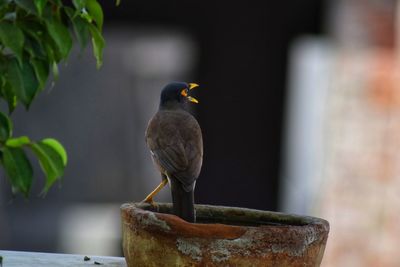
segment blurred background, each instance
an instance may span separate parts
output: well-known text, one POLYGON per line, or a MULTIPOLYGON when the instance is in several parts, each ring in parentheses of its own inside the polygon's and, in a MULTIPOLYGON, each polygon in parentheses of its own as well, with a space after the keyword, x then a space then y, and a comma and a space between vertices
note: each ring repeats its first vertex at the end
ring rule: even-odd
MULTIPOLYGON (((397 0, 295 0, 276 3, 232 1, 140 1, 122 0, 121 7, 115 7, 115 2, 102 0, 105 17, 104 33, 107 44, 104 56, 104 66, 97 71, 90 49, 82 53, 76 48, 69 61, 62 66, 60 79, 35 101, 28 113, 21 108, 14 113, 15 135, 28 135, 34 138, 55 137, 65 145, 69 155, 69 164, 62 182, 51 189, 45 199, 38 196, 44 181, 37 170, 32 196, 28 200, 12 197, 7 179, 0 179, 0 249, 121 256, 119 207, 122 203, 142 200, 160 181, 144 142, 144 132, 148 121, 157 109, 160 91, 165 84, 174 80, 200 83, 201 87, 194 92, 200 103, 192 109, 202 128, 204 143, 204 162, 195 193, 196 203, 235 206, 312 215, 327 219, 331 224, 331 231, 322 266, 400 266, 399 246, 400 226, 400 72, 398 57, 400 5, 397 0)), ((156 200, 170 201, 169 190, 163 190, 156 200)))

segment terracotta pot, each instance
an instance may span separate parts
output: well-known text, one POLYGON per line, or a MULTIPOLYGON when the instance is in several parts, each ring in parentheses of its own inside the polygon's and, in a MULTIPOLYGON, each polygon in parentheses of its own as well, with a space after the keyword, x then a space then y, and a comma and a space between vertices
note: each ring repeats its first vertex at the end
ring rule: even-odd
POLYGON ((123 204, 121 208, 122 214, 123 248, 128 267, 139 266, 272 266, 320 266, 327 240, 329 229, 329 223, 322 219, 311 217, 291 215, 281 213, 238 208, 202 205, 196 205, 197 223, 189 223, 171 214, 172 205, 159 203, 156 208, 146 204, 123 204))

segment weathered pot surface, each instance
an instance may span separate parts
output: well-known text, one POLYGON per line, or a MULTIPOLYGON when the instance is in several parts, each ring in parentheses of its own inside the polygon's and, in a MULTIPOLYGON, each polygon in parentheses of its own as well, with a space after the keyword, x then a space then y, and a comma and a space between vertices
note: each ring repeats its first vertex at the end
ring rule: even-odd
POLYGON ((172 214, 172 204, 158 203, 156 207, 141 203, 122 204, 123 249, 128 267, 139 266, 257 266, 320 266, 329 232, 329 223, 322 219, 312 217, 292 215, 281 213, 229 207, 202 205, 196 205, 197 223, 189 223, 172 214))

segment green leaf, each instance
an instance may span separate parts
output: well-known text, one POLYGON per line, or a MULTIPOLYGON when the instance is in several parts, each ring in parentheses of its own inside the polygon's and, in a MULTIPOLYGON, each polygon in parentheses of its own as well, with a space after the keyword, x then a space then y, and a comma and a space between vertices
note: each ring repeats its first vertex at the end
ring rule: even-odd
POLYGON ((22 137, 12 138, 7 139, 6 144, 7 147, 12 147, 14 148, 19 147, 30 144, 30 139, 26 136, 20 136, 22 137))
POLYGON ((16 10, 11 7, 14 5, 10 5, 10 1, 12 0, 1 0, 0 3, 0 17, 4 19, 8 19, 6 18, 6 14, 12 12, 16 10))
POLYGON ((81 19, 82 18, 89 23, 92 23, 93 19, 91 15, 89 14, 85 8, 83 8, 80 14, 81 19))
POLYGON ((20 64, 22 65, 22 54, 24 42, 24 36, 22 31, 18 27, 13 24, 6 22, 0 22, 0 40, 4 45, 5 46, 9 48, 14 52, 18 59, 20 64))
POLYGON ((35 73, 37 79, 39 83, 39 88, 42 89, 44 88, 48 78, 49 74, 49 64, 46 62, 39 60, 35 59, 31 59, 30 61, 35 73))
POLYGON ((55 81, 56 80, 59 78, 59 71, 58 64, 54 61, 52 64, 52 70, 55 81))
POLYGON ((53 21, 46 21, 46 25, 49 33, 51 37, 54 41, 62 58, 65 59, 67 58, 72 47, 72 39, 68 30, 64 25, 59 22, 55 20, 51 20, 53 21))
POLYGON ((24 151, 20 148, 15 148, 3 147, 3 164, 7 175, 14 189, 24 194, 25 197, 28 197, 32 182, 33 174, 32 167, 24 151))
POLYGON ((8 20, 12 22, 16 20, 17 18, 17 13, 15 12, 8 12, 4 14, 4 20, 8 20))
POLYGON ((24 60, 21 69, 17 64, 16 60, 12 60, 9 65, 8 70, 8 80, 10 83, 15 94, 18 98, 25 106, 28 109, 32 101, 36 94, 39 85, 36 79, 34 71, 32 67, 28 61, 24 60))
POLYGON ((38 42, 29 36, 27 36, 26 34, 25 39, 24 51, 26 51, 31 59, 38 59, 45 60, 47 59, 47 55, 44 50, 38 42))
POLYGON ((61 177, 64 173, 65 165, 64 167, 62 156, 58 152, 58 151, 51 146, 42 142, 37 142, 39 143, 34 143, 30 145, 33 152, 37 155, 41 167, 46 176, 46 181, 43 193, 46 193, 56 180, 61 177))
POLYGON ((47 139, 43 139, 41 142, 51 147, 61 156, 63 163, 64 166, 66 166, 68 161, 67 154, 64 148, 60 142, 55 139, 51 138, 45 138, 47 139))
MULTIPOLYGON (((49 66, 52 70, 54 80, 57 80, 59 76, 59 71, 57 63, 59 60, 52 47, 48 42, 45 42, 44 44, 47 54, 48 58, 49 66)), ((49 40, 50 40, 53 42, 50 38, 49 40)))
POLYGON ((99 30, 101 31, 103 26, 103 21, 104 17, 101 5, 96 1, 98 0, 87 0, 86 5, 88 12, 92 18, 93 18, 97 25, 99 30))
POLYGON ((35 14, 36 16, 37 12, 35 5, 32 0, 15 0, 16 4, 20 7, 25 10, 29 13, 35 14))
POLYGON ((105 44, 105 42, 101 34, 101 33, 95 26, 91 25, 89 27, 92 37, 93 52, 96 59, 96 64, 97 68, 100 68, 103 62, 103 51, 105 44))
POLYGON ((35 52, 33 48, 33 44, 32 44, 33 42, 29 37, 25 36, 25 42, 24 49, 30 56, 31 57, 35 57, 35 52))
POLYGON ((116 6, 119 6, 121 2, 120 0, 116 0, 116 6))
POLYGON ((3 142, 5 141, 12 136, 12 130, 13 126, 11 121, 8 116, 1 112, 0 113, 0 141, 3 142))
POLYGON ((48 60, 49 60, 49 64, 52 64, 53 61, 57 62, 61 59, 57 58, 57 57, 56 53, 53 48, 51 44, 49 43, 54 43, 54 41, 50 38, 43 43, 43 44, 45 48, 48 60))
POLYGON ((86 0, 73 0, 72 2, 76 9, 80 11, 83 7, 84 8, 86 4, 86 0))
POLYGON ((34 0, 34 3, 39 14, 39 16, 42 16, 43 10, 46 5, 47 1, 48 0, 34 0))
POLYGON ((53 0, 53 3, 57 5, 58 6, 62 6, 62 0, 53 0))
POLYGON ((9 4, 11 0, 0 0, 0 8, 4 7, 4 6, 9 4))
POLYGON ((4 80, 1 90, 1 93, 7 102, 8 104, 9 113, 11 114, 14 110, 16 108, 17 102, 17 98, 12 88, 12 87, 8 81, 4 80))
POLYGON ((41 24, 35 21, 23 22, 25 21, 17 23, 19 24, 17 25, 25 32, 39 43, 43 42, 43 35, 46 30, 46 28, 41 24))
POLYGON ((65 8, 68 15, 72 23, 75 34, 76 37, 81 47, 81 49, 83 49, 87 46, 89 39, 89 25, 85 20, 78 16, 74 16, 74 13, 72 9, 65 8))
POLYGON ((1 81, 0 85, 2 85, 4 80, 4 75, 5 71, 7 68, 9 59, 10 58, 6 57, 1 58, 0 56, 0 75, 1 81))

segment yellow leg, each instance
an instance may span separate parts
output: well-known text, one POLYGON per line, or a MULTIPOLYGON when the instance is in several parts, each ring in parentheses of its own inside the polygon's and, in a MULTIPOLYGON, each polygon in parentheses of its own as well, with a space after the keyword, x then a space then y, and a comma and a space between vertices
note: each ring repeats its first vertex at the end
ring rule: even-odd
POLYGON ((161 190, 168 182, 168 180, 167 179, 163 179, 161 183, 145 198, 142 202, 148 203, 152 205, 154 204, 153 197, 161 191, 161 190))

